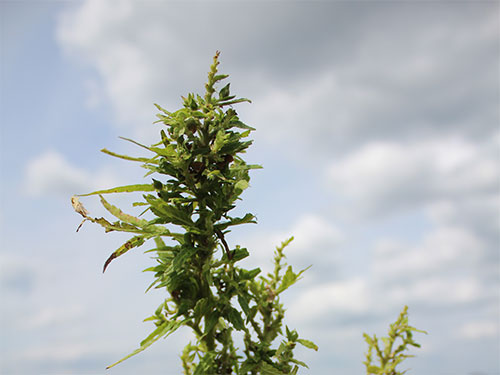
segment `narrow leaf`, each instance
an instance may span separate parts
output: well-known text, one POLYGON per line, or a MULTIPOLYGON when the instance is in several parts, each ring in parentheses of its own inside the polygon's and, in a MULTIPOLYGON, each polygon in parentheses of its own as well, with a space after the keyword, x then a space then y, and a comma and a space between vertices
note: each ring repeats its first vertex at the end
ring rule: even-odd
POLYGON ((134 161, 145 162, 145 163, 149 162, 153 162, 154 161, 150 158, 140 157, 133 157, 125 155, 118 154, 108 150, 104 148, 105 149, 101 149, 101 153, 102 152, 111 156, 130 161, 134 161))
POLYGON ((261 366, 260 373, 262 375, 286 375, 285 373, 275 368, 269 364, 265 362, 263 362, 261 366))
POLYGON ((233 325, 236 330, 244 330, 245 326, 240 314, 235 308, 230 307, 229 313, 227 315, 227 320, 233 325))
POLYGON ((144 145, 134 140, 127 138, 123 137, 119 137, 119 138, 132 143, 141 147, 150 151, 151 151, 150 147, 144 145))
POLYGON ((318 346, 311 341, 303 339, 297 339, 297 342, 306 347, 313 350, 318 351, 318 346))
POLYGON ((145 241, 145 240, 144 236, 135 236, 126 242, 115 251, 111 254, 111 255, 106 261, 103 268, 103 274, 111 261, 127 252, 128 251, 133 248, 141 246, 145 241))
POLYGON ((140 219, 131 215, 123 213, 119 208, 107 202, 101 194, 100 196, 102 205, 106 208, 106 210, 112 214, 112 215, 121 220, 124 222, 132 224, 139 227, 143 227, 148 225, 148 221, 143 219, 140 219))
POLYGON ((129 185, 117 187, 109 189, 95 191, 91 193, 77 195, 80 196, 85 196, 105 194, 115 193, 132 192, 148 192, 153 191, 155 190, 152 184, 138 184, 134 185, 129 185))
POLYGON ((150 346, 159 339, 164 336, 168 336, 176 330, 183 324, 188 320, 182 321, 166 321, 156 328, 146 339, 141 342, 140 347, 125 357, 109 366, 105 369, 109 369, 131 357, 141 352, 150 346))

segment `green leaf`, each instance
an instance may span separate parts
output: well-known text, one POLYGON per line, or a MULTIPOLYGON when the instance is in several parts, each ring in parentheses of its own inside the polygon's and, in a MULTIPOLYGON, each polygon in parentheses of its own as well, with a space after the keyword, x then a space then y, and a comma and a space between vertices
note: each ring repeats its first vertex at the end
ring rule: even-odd
POLYGON ((143 227, 148 225, 148 221, 143 219, 140 219, 131 215, 123 213, 119 208, 107 202, 102 195, 99 195, 101 200, 102 205, 106 208, 107 211, 117 218, 125 222, 139 227, 143 227))
POLYGON ((103 268, 103 274, 110 263, 113 260, 129 251, 130 249, 141 246, 145 241, 145 237, 143 236, 135 236, 126 242, 117 249, 111 255, 106 261, 103 268))
POLYGON ((130 161, 136 161, 148 163, 153 163, 151 162, 157 163, 154 159, 150 158, 140 157, 133 157, 125 155, 118 154, 108 150, 104 148, 100 151, 111 156, 130 161))
POLYGON ((232 262, 236 262, 245 258, 249 256, 249 253, 247 249, 246 248, 242 248, 238 247, 236 249, 232 251, 232 256, 231 260, 232 262))
POLYGON ((306 347, 313 350, 318 351, 318 346, 311 341, 303 339, 297 339, 297 342, 306 347))
POLYGON ((298 335, 297 331, 294 330, 290 331, 287 325, 286 327, 286 331, 287 337, 289 341, 294 342, 298 339, 298 335))
POLYGON ((260 268, 256 268, 251 270, 240 269, 239 271, 239 275, 241 280, 253 280, 261 271, 261 269, 260 268))
POLYGON ((169 158, 173 158, 177 157, 177 153, 175 149, 175 146, 171 144, 169 144, 169 145, 163 148, 157 147, 151 147, 150 150, 156 153, 161 156, 163 156, 169 158))
POLYGON ((237 298, 240 306, 247 317, 248 316, 250 315, 250 310, 248 301, 248 297, 239 294, 237 298))
POLYGON ((260 369, 260 374, 263 375, 286 375, 285 373, 277 369, 269 364, 265 362, 263 362, 260 369))
POLYGON ((117 187, 109 189, 95 191, 91 193, 77 195, 80 196, 84 196, 97 195, 114 193, 133 192, 148 192, 153 191, 155 190, 153 185, 151 184, 138 184, 134 185, 129 185, 117 187))
POLYGON ((209 302, 207 298, 201 298, 203 299, 199 299, 194 308, 194 314, 195 318, 198 317, 200 317, 206 315, 210 307, 208 302, 209 302))
POLYGON ((193 221, 191 220, 189 207, 180 207, 167 203, 161 199, 156 198, 152 195, 148 195, 144 197, 151 206, 151 211, 157 216, 162 219, 163 223, 172 223, 178 225, 190 227, 194 227, 193 221))
POLYGON ((282 282, 280 286, 276 291, 277 295, 278 294, 282 292, 295 283, 297 279, 297 274, 293 273, 292 266, 288 266, 288 267, 282 279, 282 282))
POLYGON ((306 363, 303 362, 295 359, 293 358, 291 358, 290 361, 291 362, 299 365, 306 368, 309 368, 306 363))
POLYGON ((242 98, 238 99, 221 102, 218 102, 217 105, 221 107, 223 106, 236 104, 239 103, 246 102, 251 103, 251 100, 250 100, 246 98, 242 98))
POLYGON ((159 105, 155 103, 154 104, 158 110, 162 111, 163 112, 168 115, 171 115, 171 112, 168 111, 163 108, 159 105))
POLYGON ((134 140, 127 138, 123 137, 119 137, 120 139, 130 142, 134 144, 150 151, 151 151, 150 147, 144 145, 134 140))
POLYGON ((253 214, 247 213, 244 217, 240 218, 232 218, 228 221, 216 224, 214 227, 222 231, 223 230, 230 226, 238 225, 248 223, 256 223, 255 217, 253 214))
POLYGON ((373 366, 368 366, 367 369, 367 373, 370 374, 380 374, 381 370, 380 367, 375 366, 371 365, 373 366))
POLYGON ((218 81, 222 80, 230 76, 226 74, 219 74, 221 75, 216 75, 213 77, 213 81, 214 83, 218 81))
POLYGON ((235 184, 235 188, 240 190, 242 191, 248 188, 249 184, 248 181, 244 180, 240 180, 235 184))
POLYGON ((230 83, 228 83, 220 90, 219 94, 219 98, 222 100, 226 99, 230 94, 230 83))
POLYGON ((282 292, 288 288, 299 280, 301 274, 306 271, 309 267, 303 270, 302 270, 297 274, 294 273, 291 266, 288 266, 288 267, 286 271, 284 276, 283 274, 282 282, 278 289, 276 290, 276 294, 278 294, 282 292))
POLYGON ((239 311, 232 307, 229 307, 229 312, 228 312, 226 317, 229 322, 233 325, 236 330, 244 330, 245 327, 244 322, 239 311))
POLYGON ((189 320, 190 319, 186 319, 182 321, 166 321, 159 326, 144 340, 140 343, 140 347, 125 357, 109 366, 105 369, 109 369, 131 357, 141 352, 151 345, 159 339, 164 336, 168 336, 189 320))
POLYGON ((205 315, 205 320, 204 335, 202 336, 205 336, 211 332, 219 321, 219 317, 218 314, 213 313, 206 316, 205 315))
POLYGON ((254 128, 249 126, 238 120, 231 122, 231 125, 237 128, 254 131, 257 130, 254 128))
POLYGON ((225 133, 226 132, 222 129, 221 129, 217 132, 216 137, 214 143, 212 146, 212 150, 214 153, 218 153, 227 141, 229 135, 225 133))

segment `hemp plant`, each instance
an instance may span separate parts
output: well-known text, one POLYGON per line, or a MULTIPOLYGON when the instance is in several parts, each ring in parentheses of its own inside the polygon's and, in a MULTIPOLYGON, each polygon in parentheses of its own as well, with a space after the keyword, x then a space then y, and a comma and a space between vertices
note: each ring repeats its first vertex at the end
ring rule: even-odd
POLYGON ((408 325, 408 308, 406 305, 396 321, 390 325, 388 337, 382 337, 381 340, 384 346, 383 348, 380 347, 379 340, 376 335, 372 337, 364 333, 365 340, 368 345, 368 351, 366 354, 366 360, 364 363, 366 367, 367 375, 404 375, 407 371, 399 372, 396 368, 406 358, 415 357, 404 353, 412 346, 420 348, 420 344, 416 343, 413 339, 413 332, 427 333, 423 331, 408 325), (372 364, 373 360, 373 349, 375 351, 379 364, 377 365, 372 364))
POLYGON ((133 249, 149 243, 154 245, 145 252, 153 254, 155 265, 145 270, 153 272, 154 280, 150 287, 165 290, 166 296, 152 315, 144 320, 153 322, 155 327, 135 351, 108 367, 109 368, 144 350, 159 339, 168 336, 182 326, 190 328, 195 339, 186 345, 181 357, 184 375, 218 374, 263 375, 297 374, 300 366, 308 366, 295 358, 293 352, 297 344, 316 350, 316 344, 299 337, 296 331, 284 326, 284 308, 279 296, 298 280, 305 270, 297 272, 286 264, 284 250, 292 238, 277 247, 274 258, 274 271, 263 276, 259 268, 245 269, 238 263, 249 255, 249 250, 238 245, 231 246, 228 234, 233 226, 256 222, 255 215, 248 213, 241 217, 230 215, 244 190, 249 186, 249 171, 261 167, 247 164, 241 156, 253 141, 246 139, 254 129, 241 121, 232 105, 251 101, 231 95, 229 82, 218 90, 217 85, 229 76, 218 73, 219 55, 217 51, 209 71, 204 96, 189 94, 183 98, 183 107, 173 113, 157 105, 159 122, 162 126, 159 142, 150 146, 126 139, 148 151, 149 155, 142 157, 122 155, 103 149, 104 153, 129 161, 138 162, 148 171, 145 177, 153 175, 149 183, 122 186, 81 195, 98 195, 103 206, 117 221, 91 217, 76 196, 72 197, 73 208, 83 217, 82 225, 86 220, 101 225, 107 233, 114 231, 131 233, 132 237, 110 255, 104 264, 103 273, 112 261, 133 249), (141 192, 143 197, 132 206, 142 206, 150 219, 129 215, 103 198, 105 194, 141 192))

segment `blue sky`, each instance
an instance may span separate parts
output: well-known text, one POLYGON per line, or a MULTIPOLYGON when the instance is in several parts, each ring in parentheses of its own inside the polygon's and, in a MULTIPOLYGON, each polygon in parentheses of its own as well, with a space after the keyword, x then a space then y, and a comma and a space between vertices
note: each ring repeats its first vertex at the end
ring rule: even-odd
MULTIPOLYGON (((230 74, 232 91, 253 101, 236 108, 243 121, 257 128, 247 160, 265 167, 253 172, 251 183, 238 210, 255 213, 260 224, 236 229, 228 241, 248 247, 252 255, 248 263, 269 268, 273 247, 292 234, 296 237, 287 257, 296 267, 312 266, 301 282, 286 294, 287 324, 320 345, 319 353, 299 352, 314 375, 364 373, 362 332, 383 334, 405 304, 410 308, 410 323, 430 333, 416 337, 423 347, 406 364, 412 375, 500 375, 499 184, 499 2, 326 2, 195 2, 86 0, 82 1, 1 1, 0 266, 1 305, 0 374, 102 374, 106 366, 136 348, 152 327, 142 322, 163 298, 157 290, 144 295, 152 276, 139 272, 154 262, 140 251, 130 252, 101 274, 103 262, 127 237, 105 233, 87 223, 75 234, 80 219, 68 202, 72 194, 143 180, 141 168, 99 153, 101 148, 137 155, 142 151, 118 139, 118 135, 154 143, 158 133, 153 102, 175 111, 180 105, 180 96, 202 89, 214 51, 221 50, 221 71, 230 74)), ((179 352, 189 339, 189 332, 181 331, 108 372, 118 374, 180 374, 179 352)), ((81 199, 93 216, 105 215, 95 198, 81 199)), ((112 201, 127 207, 128 199, 117 197, 112 201)))

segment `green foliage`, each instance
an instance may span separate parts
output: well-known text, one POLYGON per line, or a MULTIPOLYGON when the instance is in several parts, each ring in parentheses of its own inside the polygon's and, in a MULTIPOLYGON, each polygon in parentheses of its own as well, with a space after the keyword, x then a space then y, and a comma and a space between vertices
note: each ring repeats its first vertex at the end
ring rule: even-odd
POLYGON ((366 356, 366 360, 364 363, 366 367, 367 375, 402 375, 408 371, 399 372, 396 368, 404 359, 414 357, 405 353, 409 346, 420 347, 420 345, 413 340, 413 332, 427 333, 408 325, 408 317, 407 312, 408 308, 406 305, 396 321, 391 325, 387 337, 380 338, 383 344, 383 349, 379 345, 379 340, 374 334, 373 338, 366 334, 363 335, 369 347, 366 356), (373 353, 374 349, 379 363, 376 365, 372 364, 373 360, 373 353))
POLYGON ((164 290, 167 296, 154 313, 144 321, 152 321, 156 327, 135 351, 108 368, 144 350, 160 338, 168 336, 182 326, 190 327, 195 337, 194 342, 187 345, 180 357, 185 375, 213 374, 295 374, 304 363, 294 358, 293 351, 297 344, 316 350, 317 346, 310 341, 300 338, 296 331, 283 326, 285 309, 280 302, 280 294, 296 282, 304 271, 296 272, 285 261, 284 250, 291 238, 276 249, 274 260, 274 272, 258 277, 261 273, 260 269, 246 270, 237 263, 249 255, 248 250, 239 246, 230 246, 226 237, 233 226, 256 222, 253 214, 248 213, 242 217, 234 217, 231 213, 244 190, 249 187, 249 170, 261 167, 247 164, 241 156, 253 141, 247 139, 253 128, 241 122, 232 105, 250 100, 231 95, 229 83, 217 91, 216 85, 229 76, 218 74, 218 52, 211 66, 204 96, 190 94, 183 98, 183 108, 171 113, 158 105, 158 123, 163 125, 160 142, 148 147, 125 138, 151 153, 145 157, 133 157, 122 155, 103 149, 103 153, 129 161, 140 162, 147 171, 146 176, 154 174, 151 183, 123 186, 82 195, 99 195, 103 206, 117 221, 91 217, 75 196, 72 200, 73 207, 84 219, 100 225, 108 232, 115 231, 133 233, 132 237, 109 256, 104 265, 104 272, 111 262, 131 250, 153 241, 155 245, 147 252, 153 254, 156 264, 145 270, 153 273, 154 280, 150 287, 164 290), (142 200, 135 202, 133 206, 142 206, 153 217, 148 220, 127 214, 104 199, 103 194, 142 192, 142 200), (235 345, 233 331, 240 331, 241 343, 235 345))

